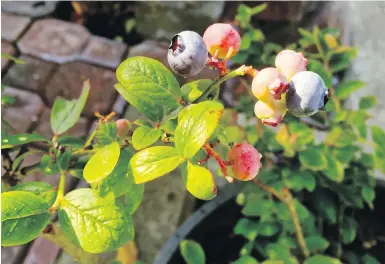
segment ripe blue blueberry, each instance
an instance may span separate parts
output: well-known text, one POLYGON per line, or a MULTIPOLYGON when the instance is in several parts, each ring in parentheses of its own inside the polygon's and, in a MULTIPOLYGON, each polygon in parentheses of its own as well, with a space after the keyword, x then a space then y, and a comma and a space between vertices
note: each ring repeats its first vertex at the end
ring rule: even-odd
POLYGON ((294 75, 294 76, 289 83, 289 88, 286 94, 286 100, 287 108, 294 116, 301 117, 307 117, 313 115, 319 111, 325 109, 325 105, 328 100, 328 89, 325 84, 322 78, 317 74, 313 72, 309 71, 303 71, 294 75))
POLYGON ((207 48, 202 38, 198 33, 191 31, 183 31, 173 37, 170 45, 168 51, 168 62, 173 71, 181 76, 188 77, 196 75, 204 68, 207 62, 208 54, 207 48))

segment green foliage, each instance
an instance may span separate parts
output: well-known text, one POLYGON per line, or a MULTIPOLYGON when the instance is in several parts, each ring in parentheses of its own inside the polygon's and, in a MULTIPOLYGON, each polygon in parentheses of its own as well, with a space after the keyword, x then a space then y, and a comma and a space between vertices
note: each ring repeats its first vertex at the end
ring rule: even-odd
POLYGON ((33 193, 42 198, 46 201, 47 204, 51 206, 54 202, 56 198, 57 194, 57 192, 56 187, 53 186, 45 182, 29 182, 27 183, 22 183, 12 187, 12 188, 8 189, 8 191, 24 191, 33 193))
MULTIPOLYGON (((79 120, 90 90, 89 82, 85 82, 80 98, 71 101, 58 98, 54 103, 51 116, 51 125, 54 137, 49 139, 37 134, 15 134, 7 122, 2 120, 2 149, 4 174, 2 178, 2 246, 25 244, 39 236, 57 211, 63 237, 59 232, 50 235, 72 244, 63 246, 64 250, 98 253, 115 250, 135 237, 131 216, 138 208, 143 198, 145 184, 180 168, 185 187, 190 194, 201 200, 211 200, 218 195, 214 177, 225 175, 226 155, 234 143, 249 142, 262 154, 262 167, 255 181, 256 185, 247 182, 235 200, 241 207, 242 216, 234 227, 233 234, 244 237, 245 241, 233 263, 297 264, 351 263, 380 263, 363 247, 355 253, 351 248, 365 243, 360 235, 361 222, 357 216, 362 208, 374 209, 376 181, 374 171, 385 172, 385 132, 378 126, 368 126, 371 115, 366 111, 375 107, 378 98, 371 96, 361 97, 358 110, 346 109, 343 102, 353 93, 367 84, 359 80, 339 80, 340 73, 346 69, 357 55, 357 48, 342 45, 339 29, 314 27, 311 31, 299 28, 299 39, 296 43, 272 44, 252 18, 265 9, 267 4, 250 7, 240 3, 236 16, 237 24, 243 33, 240 51, 230 59, 234 64, 251 65, 256 69, 273 66, 276 54, 284 49, 293 49, 304 54, 308 61, 307 69, 319 73, 331 93, 326 107, 327 111, 318 113, 304 120, 287 114, 281 124, 274 130, 256 120, 253 111, 255 102, 248 92, 241 94, 237 106, 229 112, 218 99, 221 83, 235 76, 243 75, 236 70, 216 80, 204 79, 193 81, 180 86, 173 73, 159 61, 144 57, 131 57, 122 62, 116 70, 118 82, 116 89, 129 104, 137 108, 146 118, 142 120, 128 120, 138 127, 123 138, 119 138, 114 114, 103 116, 96 114, 98 118, 97 128, 85 139, 63 135, 79 120), (58 187, 38 182, 17 184, 23 177, 39 169, 46 175, 62 174, 58 187), (70 175, 87 181, 92 188, 79 189, 65 194, 65 178, 70 175), (42 156, 37 164, 25 166, 24 161, 40 152, 42 156), (206 158, 217 161, 221 170, 212 167, 206 158), (371 144, 373 152, 363 151, 365 142, 371 144), (324 130, 325 138, 319 138, 317 129, 324 130), (39 150, 33 148, 37 142, 41 146, 39 150)), ((194 241, 184 240, 179 247, 186 263, 206 263, 203 249, 194 241)), ((2 105, 13 104, 14 97, 2 96, 2 105)), ((242 80, 242 88, 250 89, 247 78, 242 80)), ((381 239, 375 234, 374 240, 381 244, 381 239)), ((134 22, 130 21, 126 24, 131 30, 134 22)))
POLYGON ((10 246, 24 244, 29 242, 36 238, 40 234, 50 221, 50 215, 48 211, 49 205, 44 199, 31 192, 16 190, 18 191, 8 191, 1 194, 1 217, 1 246, 10 246))
POLYGON ((84 84, 81 95, 80 95, 79 99, 73 100, 66 100, 61 98, 57 98, 52 108, 51 117, 51 126, 52 130, 55 135, 59 135, 65 132, 69 129, 74 126, 79 119, 82 111, 86 103, 90 89, 89 81, 86 81, 84 84))
POLYGON ((194 165, 188 162, 187 169, 187 176, 185 180, 185 184, 186 188, 191 194, 200 199, 205 200, 210 200, 214 198, 217 194, 217 190, 213 176, 209 170, 203 167, 196 165, 194 165))
POLYGON ((180 252, 187 264, 205 264, 205 254, 203 250, 199 244, 194 241, 190 240, 182 240, 180 244, 180 252))
POLYGON ((153 121, 161 121, 165 115, 169 114, 176 109, 181 98, 181 93, 179 85, 175 77, 163 64, 156 60, 144 57, 134 57, 126 60, 120 64, 116 71, 117 78, 119 82, 116 86, 117 91, 123 96, 123 98, 153 121))
POLYGON ((178 125, 175 131, 175 145, 180 154, 185 158, 191 159, 210 137, 216 128, 223 111, 223 105, 218 102, 208 101, 193 105, 192 105, 184 111, 179 114, 178 121, 178 125))
POLYGON ((132 222, 130 217, 124 213, 123 206, 119 201, 111 198, 100 198, 95 190, 87 189, 77 189, 67 194, 63 199, 58 213, 59 221, 64 232, 73 243, 79 246, 89 253, 98 253, 112 250, 118 248, 134 237, 132 222))
POLYGON ((179 166, 183 159, 179 154, 176 148, 171 147, 167 146, 157 146, 142 150, 136 153, 133 157, 130 162, 132 167, 133 175, 136 183, 139 184, 144 183, 157 178, 166 174, 172 171, 179 166))
POLYGON ((113 142, 97 151, 91 158, 87 163, 85 167, 84 166, 84 171, 83 176, 86 181, 91 184, 98 184, 98 182, 109 176, 114 169, 119 159, 120 153, 120 147, 117 142, 113 142))
POLYGON ((38 134, 34 133, 32 134, 25 134, 9 135, 2 137, 1 142, 1 148, 4 149, 11 148, 18 145, 21 145, 33 142, 45 142, 49 141, 48 139, 38 134))
POLYGON ((139 126, 134 132, 132 137, 132 141, 133 147, 137 150, 139 150, 150 146, 156 142, 160 137, 162 133, 162 130, 158 129, 154 129, 150 127, 146 126, 139 126))

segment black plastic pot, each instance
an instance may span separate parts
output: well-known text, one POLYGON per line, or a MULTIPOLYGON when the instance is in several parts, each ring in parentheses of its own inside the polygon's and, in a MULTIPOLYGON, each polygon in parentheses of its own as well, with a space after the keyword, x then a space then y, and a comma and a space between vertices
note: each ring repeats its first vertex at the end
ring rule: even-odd
POLYGON ((153 264, 174 264, 185 263, 180 255, 179 246, 182 239, 191 239, 200 243, 203 248, 210 246, 210 252, 206 252, 206 259, 207 263, 228 263, 228 259, 236 259, 242 246, 245 241, 242 237, 234 237, 234 239, 229 239, 228 235, 231 233, 236 223, 241 216, 240 206, 235 203, 235 198, 243 185, 242 183, 228 185, 219 190, 216 198, 204 204, 181 225, 170 239, 166 243, 157 255, 156 259, 154 260, 153 264))
MULTIPOLYGON (((227 264, 239 258, 239 253, 246 240, 242 237, 237 235, 233 235, 233 230, 238 220, 242 217, 241 208, 236 202, 235 198, 244 184, 240 183, 225 186, 224 188, 219 190, 218 196, 214 199, 204 204, 180 226, 174 234, 166 243, 157 255, 153 264, 186 264, 180 253, 179 244, 184 239, 190 239, 200 243, 205 251, 206 257, 206 263, 215 264, 227 264)), ((358 219, 364 240, 370 241, 373 234, 382 234, 385 238, 385 211, 383 207, 385 203, 385 186, 383 181, 377 181, 376 198, 374 202, 374 206, 377 210, 373 211, 367 208, 357 211, 359 215, 358 219)), ((359 255, 369 253, 376 257, 381 263, 385 263, 385 253, 384 242, 381 242, 369 249, 363 249, 361 242, 357 241, 345 249, 355 252, 359 255)))

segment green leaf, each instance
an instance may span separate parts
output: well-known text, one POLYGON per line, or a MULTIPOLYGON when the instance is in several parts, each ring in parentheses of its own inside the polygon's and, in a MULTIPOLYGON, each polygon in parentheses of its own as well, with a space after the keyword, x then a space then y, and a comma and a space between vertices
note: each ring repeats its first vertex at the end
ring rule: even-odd
POLYGON ((8 190, 11 191, 24 191, 33 193, 42 198, 51 206, 54 202, 56 198, 57 194, 57 188, 45 182, 28 182, 26 183, 22 183, 15 186, 14 186, 8 190))
POLYGON ((296 145, 298 147, 304 146, 313 142, 314 142, 314 134, 313 130, 303 123, 299 122, 289 122, 288 127, 290 134, 293 134, 297 136, 296 145))
POLYGON ((262 264, 285 264, 285 262, 281 260, 266 260, 261 263, 262 264))
POLYGON ((313 195, 318 198, 311 201, 312 202, 316 212, 322 217, 327 220, 330 224, 335 224, 337 221, 337 206, 336 204, 326 192, 319 190, 321 191, 316 191, 313 195))
POLYGON ((162 134, 162 130, 158 129, 154 129, 150 127, 146 126, 139 126, 134 132, 132 137, 132 141, 133 147, 137 150, 139 150, 147 147, 153 144, 159 139, 162 134))
POLYGON ((260 222, 258 227, 259 233, 262 236, 272 236, 276 234, 279 230, 279 228, 277 224, 276 223, 264 222, 260 222))
POLYGON ((1 105, 11 105, 15 103, 16 102, 16 98, 12 96, 2 94, 1 99, 1 105))
POLYGON ((104 197, 111 193, 112 193, 114 197, 119 197, 126 193, 128 188, 130 188, 134 183, 131 167, 129 163, 133 155, 133 151, 127 148, 121 150, 119 159, 115 167, 111 173, 105 178, 100 181, 99 184, 94 183, 92 187, 97 188, 98 194, 102 197, 104 197))
POLYGON ((187 190, 193 195, 197 198, 203 200, 210 200, 216 197, 217 193, 217 190, 213 176, 209 170, 203 167, 196 165, 194 165, 188 162, 187 170, 188 174, 186 178, 184 179, 187 190))
POLYGON ((327 166, 324 170, 323 168, 323 173, 331 180, 338 183, 342 182, 344 178, 344 168, 342 164, 336 159, 332 156, 330 155, 326 155, 327 159, 327 166))
POLYGON ((241 218, 237 223, 234 229, 234 233, 238 235, 241 235, 248 239, 248 240, 252 241, 257 237, 258 233, 259 224, 258 222, 254 220, 250 220, 245 218, 241 218))
POLYGON ((132 183, 131 185, 127 186, 126 190, 125 201, 125 209, 131 214, 132 214, 136 211, 140 204, 142 200, 144 192, 145 184, 138 184, 132 183))
POLYGON ((102 123, 98 125, 96 138, 99 145, 103 146, 111 143, 117 141, 117 127, 116 122, 109 122, 105 123, 102 123))
POLYGON ((342 48, 338 48, 330 53, 330 61, 329 59, 330 70, 334 73, 335 73, 344 69, 348 67, 353 59, 357 57, 358 51, 356 48, 348 47, 340 47, 342 48))
POLYGON ((40 197, 30 192, 22 191, 9 191, 1 194, 1 246, 11 246, 25 244, 38 237, 50 221, 49 206, 47 202, 40 197))
POLYGON ((353 160, 355 155, 355 153, 360 149, 356 146, 344 146, 346 147, 338 148, 334 149, 332 152, 334 157, 339 161, 346 164, 353 160))
POLYGON ((368 154, 368 153, 361 152, 360 159, 361 163, 368 168, 372 169, 375 165, 375 163, 374 158, 372 154, 368 154))
POLYGON ((358 80, 348 80, 350 81, 345 81, 340 84, 339 85, 336 89, 335 92, 336 96, 340 99, 346 99, 349 95, 355 91, 360 89, 366 85, 366 83, 362 81, 358 80))
POLYGON ((4 138, 2 135, 1 142, 1 148, 4 149, 19 145, 25 144, 33 142, 49 142, 49 140, 45 137, 35 133, 31 134, 23 133, 22 134, 10 135, 6 135, 4 138))
POLYGON ((71 147, 67 150, 62 153, 57 154, 56 157, 57 164, 59 168, 59 170, 65 171, 69 168, 71 159, 71 147))
POLYGON ((326 239, 321 236, 317 235, 313 235, 315 236, 310 236, 305 238, 306 245, 308 246, 309 251, 313 253, 316 252, 322 252, 328 248, 329 247, 329 243, 326 239))
POLYGON ((259 262, 254 258, 250 256, 246 255, 241 257, 240 258, 230 264, 258 264, 259 262))
POLYGON ((133 238, 132 225, 132 220, 124 212, 123 206, 119 202, 114 199, 104 199, 97 195, 97 191, 87 188, 85 189, 79 189, 72 191, 65 196, 61 203, 58 213, 59 221, 63 231, 71 241, 82 248, 86 251, 92 253, 100 253, 118 248, 126 243, 133 238))
POLYGON ((302 166, 311 170, 315 171, 319 171, 327 168, 328 162, 327 158, 325 154, 321 152, 321 150, 311 147, 299 153, 299 159, 302 166))
POLYGON ((177 120, 170 119, 168 120, 159 127, 160 129, 169 134, 174 134, 175 132, 175 130, 177 126, 177 120))
POLYGON ((377 259, 369 254, 365 254, 361 259, 363 263, 364 264, 381 264, 377 259))
POLYGON ((179 156, 177 149, 167 146, 156 146, 149 148, 145 149, 138 152, 134 155, 130 162, 132 168, 134 179, 137 184, 144 183, 153 180, 170 172, 177 168, 183 160, 183 158, 179 156))
POLYGON ((350 218, 345 218, 341 226, 341 230, 342 242, 345 244, 349 244, 353 242, 356 237, 357 232, 358 224, 354 219, 350 218))
POLYGON ((44 174, 48 175, 52 175, 58 173, 60 171, 58 166, 56 162, 54 162, 51 156, 46 154, 44 154, 41 159, 40 162, 40 168, 44 174))
POLYGON ((71 136, 60 136, 57 141, 60 145, 65 146, 70 146, 74 149, 78 149, 82 148, 85 142, 82 138, 71 136))
POLYGON ((83 86, 81 95, 78 99, 70 100, 66 100, 62 98, 57 98, 54 103, 51 113, 51 126, 52 130, 55 135, 59 135, 65 132, 69 129, 74 126, 79 119, 82 111, 86 103, 87 98, 90 90, 90 85, 89 81, 85 81, 83 86))
POLYGON ((325 141, 325 145, 326 144, 331 146, 342 147, 349 145, 353 145, 352 144, 357 138, 357 137, 351 129, 343 129, 342 127, 338 126, 334 126, 330 132, 329 132, 325 141))
POLYGON ((309 31, 302 28, 298 28, 298 31, 302 37, 306 37, 305 38, 310 40, 314 40, 314 36, 313 36, 312 32, 309 31))
POLYGON ((374 154, 374 158, 376 166, 382 173, 385 173, 385 161, 384 163, 385 157, 385 151, 383 147, 384 146, 376 146, 374 154))
POLYGON ((182 240, 180 244, 180 248, 181 254, 186 262, 188 264, 205 264, 206 260, 205 259, 205 254, 202 248, 199 244, 194 241, 190 240, 182 240))
POLYGON ((373 142, 377 144, 380 147, 384 147, 385 145, 385 134, 384 130, 383 130, 378 126, 372 126, 371 129, 372 134, 371 132, 373 142))
POLYGON ((98 150, 90 159, 87 163, 84 169, 83 176, 86 181, 91 184, 97 183, 101 180, 109 176, 115 167, 119 159, 120 153, 120 147, 118 142, 114 142, 98 150))
POLYGON ((201 79, 195 81, 184 84, 181 88, 182 98, 186 101, 192 103, 200 97, 207 89, 213 82, 212 80, 208 79, 201 79))
POLYGON ((339 260, 338 259, 323 255, 316 255, 311 257, 306 260, 305 260, 304 264, 341 264, 343 263, 339 260))
POLYGON ((310 71, 312 71, 320 75, 320 76, 324 81, 326 87, 330 88, 332 85, 332 76, 331 74, 324 66, 319 60, 309 59, 308 62, 307 70, 310 71))
POLYGON ((247 216, 260 216, 262 220, 263 219, 269 219, 272 215, 275 205, 274 201, 273 201, 269 199, 261 199, 259 194, 253 194, 248 197, 247 202, 243 209, 242 208, 242 213, 247 216))
POLYGON ((7 190, 7 186, 2 180, 1 182, 1 193, 8 191, 7 190))
POLYGON ((314 176, 308 171, 292 171, 285 168, 282 172, 284 182, 287 187, 295 191, 300 191, 304 189, 305 187, 308 191, 312 191, 315 189, 316 183, 314 176))
POLYGON ((175 132, 175 145, 181 155, 188 159, 192 158, 210 137, 216 128, 220 118, 224 109, 223 105, 218 102, 212 101, 205 101, 188 107, 186 111, 184 111, 182 116, 179 116, 179 122, 175 132))
POLYGON ((255 15, 262 12, 263 11, 268 7, 268 4, 267 3, 263 3, 263 4, 258 5, 250 9, 250 13, 251 15, 255 15))
POLYGON ((371 188, 367 186, 364 186, 361 190, 361 194, 363 198, 372 209, 373 206, 373 202, 375 198, 375 191, 371 188))
POLYGON ((377 105, 377 97, 373 96, 363 96, 365 97, 361 97, 359 103, 359 108, 364 110, 372 108, 377 105))
POLYGON ((176 109, 181 98, 181 91, 177 80, 171 72, 163 64, 156 60, 149 58, 139 56, 137 57, 128 58, 119 65, 116 71, 116 75, 119 82, 115 87, 122 97, 153 121, 157 122, 161 121, 163 117, 176 109))

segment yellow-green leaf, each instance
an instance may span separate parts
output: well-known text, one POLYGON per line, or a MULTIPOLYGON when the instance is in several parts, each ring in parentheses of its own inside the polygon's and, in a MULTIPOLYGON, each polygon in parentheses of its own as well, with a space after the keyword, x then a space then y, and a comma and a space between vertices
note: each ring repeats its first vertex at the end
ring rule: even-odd
POLYGON ((167 146, 157 146, 145 149, 144 149, 136 153, 133 157, 130 162, 132 168, 134 179, 137 184, 144 183, 155 179, 168 173, 172 171, 179 166, 183 159, 175 148, 167 146))
POLYGON ((194 165, 189 162, 187 166, 188 175, 185 183, 186 185, 186 189, 193 195, 199 199, 206 200, 210 200, 217 196, 217 189, 214 181, 213 176, 209 170, 203 167, 196 165, 194 165))
POLYGON ((132 137, 132 141, 133 147, 137 150, 139 150, 147 147, 155 143, 160 137, 162 133, 163 132, 159 129, 154 129, 150 127, 146 126, 139 126, 134 132, 132 137))
POLYGON ((327 166, 323 171, 324 174, 331 180, 339 183, 343 181, 344 177, 344 168, 342 164, 335 158, 331 155, 326 155, 327 157, 327 166))
POLYGON ((188 159, 192 158, 210 137, 216 128, 222 114, 224 108, 223 105, 215 101, 206 101, 197 104, 191 105, 179 116, 179 122, 175 132, 175 145, 181 155, 188 159))
POLYGON ((87 163, 84 169, 83 176, 86 181, 91 184, 94 184, 105 178, 112 172, 116 165, 119 159, 120 153, 120 147, 118 142, 114 142, 98 150, 90 159, 87 163))

